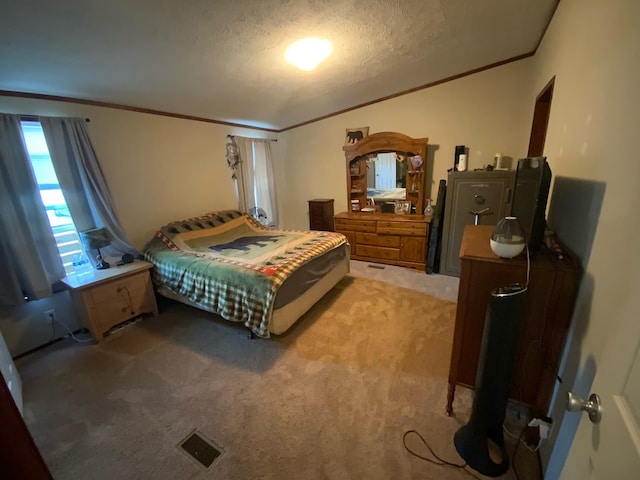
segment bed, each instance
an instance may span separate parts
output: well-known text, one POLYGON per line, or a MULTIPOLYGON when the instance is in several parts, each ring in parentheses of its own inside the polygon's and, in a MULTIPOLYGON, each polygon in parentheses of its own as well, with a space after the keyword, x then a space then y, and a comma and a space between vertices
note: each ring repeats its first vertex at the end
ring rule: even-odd
POLYGON ((221 316, 226 320, 242 323, 256 335, 262 337, 284 333, 315 303, 330 290, 349 272, 349 246, 344 235, 333 232, 278 230, 265 227, 246 214, 235 210, 208 213, 204 216, 172 222, 160 228, 143 249, 143 258, 153 264, 152 279, 157 292, 161 295, 221 316))
POLYGON ((389 201, 402 200, 406 199, 406 188, 400 188, 378 189, 369 187, 367 190, 367 197, 372 198, 375 203, 378 204, 384 203, 389 201))

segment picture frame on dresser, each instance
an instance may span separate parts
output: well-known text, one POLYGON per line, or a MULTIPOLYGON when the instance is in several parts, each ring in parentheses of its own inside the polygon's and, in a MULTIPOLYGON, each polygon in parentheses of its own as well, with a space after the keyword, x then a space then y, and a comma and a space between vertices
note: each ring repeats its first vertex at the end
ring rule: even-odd
POLYGON ((369 127, 361 127, 359 128, 346 129, 346 133, 344 145, 351 145, 368 136, 369 127))

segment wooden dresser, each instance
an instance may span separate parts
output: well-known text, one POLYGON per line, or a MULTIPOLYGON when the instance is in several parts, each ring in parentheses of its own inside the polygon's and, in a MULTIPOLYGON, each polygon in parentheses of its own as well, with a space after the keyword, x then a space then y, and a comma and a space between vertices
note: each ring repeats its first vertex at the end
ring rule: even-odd
MULTIPOLYGON (((529 284, 525 305, 526 313, 520 332, 509 398, 532 408, 535 416, 546 415, 557 378, 557 374, 572 314, 581 276, 581 268, 576 258, 568 250, 564 259, 559 259, 544 248, 532 255, 529 284)), ((513 259, 500 259, 490 249, 490 237, 494 227, 489 225, 470 225, 465 228, 460 249, 461 270, 452 353, 449 374, 449 389, 446 410, 451 415, 456 385, 462 385, 473 388, 476 378, 487 308, 492 289, 514 283, 526 284, 527 259, 524 253, 513 259)))
POLYGON ((359 212, 342 212, 334 217, 335 230, 347 236, 351 249, 351 259, 396 265, 425 271, 428 228, 431 217, 426 217, 422 215, 411 215, 359 212))
POLYGON ((308 200, 309 212, 309 230, 334 231, 334 224, 333 220, 334 212, 334 199, 314 199, 312 200, 308 200))

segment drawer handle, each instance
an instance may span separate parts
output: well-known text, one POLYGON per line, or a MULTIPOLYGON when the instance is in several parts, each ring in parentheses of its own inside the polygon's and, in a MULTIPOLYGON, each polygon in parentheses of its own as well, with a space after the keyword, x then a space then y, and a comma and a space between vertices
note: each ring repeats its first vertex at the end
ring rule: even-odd
POLYGON ((129 310, 131 315, 135 315, 135 312, 133 306, 132 298, 129 289, 126 287, 119 287, 117 290, 121 297, 124 301, 126 306, 122 308, 123 313, 124 312, 128 309, 129 310))

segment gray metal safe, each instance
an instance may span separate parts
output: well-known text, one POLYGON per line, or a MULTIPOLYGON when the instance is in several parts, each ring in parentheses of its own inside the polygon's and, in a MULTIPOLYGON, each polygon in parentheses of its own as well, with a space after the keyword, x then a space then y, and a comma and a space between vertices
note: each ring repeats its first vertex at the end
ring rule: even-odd
POLYGON ((512 194, 516 171, 466 171, 466 172, 449 172, 446 194, 442 250, 440 262, 440 274, 455 276, 460 276, 460 266, 459 253, 463 232, 466 225, 474 224, 485 225, 496 225, 499 220, 511 213, 512 194))

